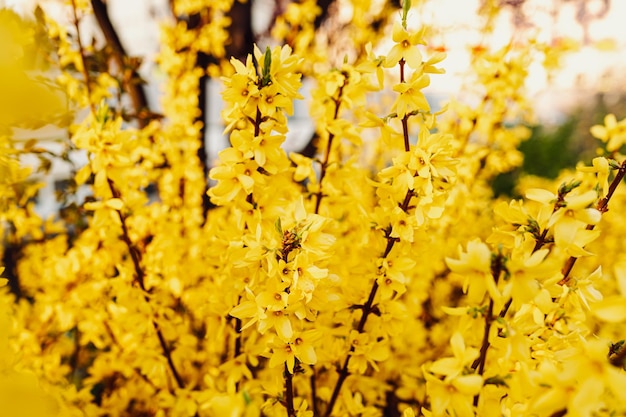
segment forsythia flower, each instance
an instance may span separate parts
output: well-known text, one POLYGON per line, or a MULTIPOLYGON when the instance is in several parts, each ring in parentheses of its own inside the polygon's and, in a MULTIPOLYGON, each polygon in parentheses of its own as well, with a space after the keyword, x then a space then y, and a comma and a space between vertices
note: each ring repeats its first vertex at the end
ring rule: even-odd
MULTIPOLYGON (((350 0, 319 27, 322 10, 314 0, 293 1, 277 19, 275 45, 240 60, 224 58, 230 20, 237 15, 234 0, 179 0, 173 5, 174 23, 164 28, 159 67, 167 79, 161 119, 144 109, 127 110, 127 75, 139 64, 131 57, 108 72, 109 52, 79 41, 80 20, 89 13, 90 1, 65 1, 76 21, 73 29, 55 24, 38 8, 32 23, 0 10, 0 74, 4 101, 0 96, 0 227, 6 279, 0 281, 0 414, 81 416, 377 416, 382 415, 427 416, 626 415, 624 322, 626 318, 626 256, 623 252, 623 203, 622 122, 610 117, 592 132, 607 144, 608 154, 576 172, 562 172, 557 193, 548 192, 553 180, 521 176, 518 190, 528 198, 510 202, 494 193, 495 176, 522 165, 519 143, 529 137, 532 105, 524 99, 527 71, 539 47, 534 40, 511 43, 494 52, 475 45, 470 68, 474 85, 462 88, 479 98, 469 105, 451 101, 446 109, 433 113, 424 91, 443 58, 442 46, 422 48, 426 34, 407 27, 412 1, 402 0, 401 21, 386 35, 398 11, 379 2, 350 0), (71 138, 57 155, 34 140, 13 140, 13 126, 36 127, 51 120, 64 127, 72 117, 38 112, 41 102, 17 119, 15 112, 36 95, 46 106, 53 104, 43 92, 48 84, 37 71, 60 73, 54 88, 70 101, 64 108, 84 108, 89 115, 68 130, 71 138), (205 163, 198 99, 204 77, 223 77, 223 121, 230 146, 220 152, 211 170, 205 163), (73 159, 75 145, 89 160, 62 188, 58 208, 46 221, 40 215, 42 185, 27 158, 41 160, 40 171, 73 159), (315 136, 304 155, 284 151, 304 76, 314 84, 309 101, 315 136), (375 56, 367 42, 380 45, 380 34, 393 38, 387 56, 375 56), (202 55, 211 57, 209 68, 202 68, 202 55), (36 72, 16 74, 14 68, 36 72)), ((492 0, 480 8, 491 26, 499 2, 492 0)))
POLYGON ((500 300, 501 296, 493 277, 491 269, 492 253, 488 246, 479 240, 473 240, 467 243, 467 249, 464 253, 462 247, 458 247, 459 255, 459 259, 445 258, 447 264, 451 271, 463 275, 464 279, 463 289, 465 293, 469 290, 468 296, 470 300, 476 301, 480 301, 484 295, 486 290, 493 299, 500 300))
POLYGON ((626 118, 618 122, 614 114, 607 114, 604 119, 604 125, 595 125, 591 127, 591 134, 606 144, 607 151, 612 152, 618 151, 626 142, 626 118))
POLYGON ((315 364, 317 360, 317 356, 315 352, 314 345, 321 337, 321 331, 316 329, 294 334, 287 343, 282 342, 275 342, 268 345, 273 350, 270 359, 270 367, 275 367, 286 363, 288 371, 293 374, 296 360, 302 363, 311 365, 315 364))
POLYGON ((455 332, 450 339, 450 343, 454 357, 452 358, 444 358, 437 360, 430 365, 429 370, 432 373, 445 376, 446 380, 451 380, 462 374, 465 369, 465 367, 478 357, 479 353, 477 349, 470 347, 466 348, 463 337, 459 332, 455 332))
MULTIPOLYGON (((590 242, 596 239, 599 234, 596 230, 587 230, 587 225, 596 225, 600 220, 601 214, 596 208, 590 207, 597 199, 597 192, 590 190, 584 193, 576 195, 571 194, 567 194, 563 199, 562 207, 554 211, 545 227, 553 227, 555 244, 572 256, 578 257, 591 254, 583 248, 590 242)), ((553 194, 546 190, 536 189, 529 189, 526 194, 527 198, 540 202, 546 205, 552 204, 557 200, 558 196, 553 194)))
POLYGON ((597 157, 592 160, 592 167, 578 167, 578 171, 595 173, 597 176, 598 185, 600 186, 600 191, 603 197, 606 195, 608 191, 609 185, 608 181, 610 172, 610 166, 609 162, 606 158, 602 157, 597 157))
POLYGON ((423 93, 421 90, 430 85, 430 80, 429 76, 418 71, 415 71, 407 82, 400 83, 393 86, 393 90, 399 93, 398 97, 392 107, 392 111, 396 112, 398 118, 403 118, 406 114, 418 111, 426 112, 430 112, 430 106, 423 93))
POLYGON ((481 375, 462 375, 449 380, 441 380, 425 371, 426 387, 430 400, 430 413, 426 410, 421 410, 425 413, 434 417, 442 417, 448 415, 452 415, 460 417, 472 417, 476 415, 472 405, 473 397, 479 393, 482 387, 483 381, 481 375))
POLYGON ((395 44, 389 52, 386 57, 384 64, 385 67, 393 67, 402 59, 413 69, 417 69, 422 63, 422 57, 417 45, 421 44, 425 44, 423 40, 424 33, 424 29, 417 32, 410 32, 399 23, 395 22, 393 27, 392 34, 392 38, 395 44))
POLYGON ((370 336, 365 333, 359 333, 353 329, 349 339, 352 347, 350 369, 355 372, 362 374, 367 370, 369 363, 375 371, 379 369, 376 362, 380 362, 385 360, 389 357, 390 353, 386 340, 374 341, 370 340, 370 336))

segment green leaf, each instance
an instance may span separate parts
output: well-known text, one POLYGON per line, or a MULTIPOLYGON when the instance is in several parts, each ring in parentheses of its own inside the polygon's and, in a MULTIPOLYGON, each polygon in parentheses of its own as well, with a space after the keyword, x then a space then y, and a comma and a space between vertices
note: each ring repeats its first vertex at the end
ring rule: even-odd
POLYGON ((262 70, 263 77, 262 82, 262 86, 265 86, 270 84, 271 78, 270 72, 271 68, 271 51, 269 47, 267 47, 264 56, 264 64, 262 70))
POLYGON ((406 29, 407 23, 406 24, 408 13, 411 7, 411 0, 404 0, 402 6, 402 24, 405 29, 406 29))
POLYGON ((486 379, 484 383, 485 385, 489 384, 499 386, 509 387, 505 380, 509 378, 510 377, 509 375, 503 376, 495 375, 497 376, 490 377, 486 379))
POLYGON ((282 236, 283 234, 282 226, 280 216, 275 222, 275 227, 279 234, 282 236))

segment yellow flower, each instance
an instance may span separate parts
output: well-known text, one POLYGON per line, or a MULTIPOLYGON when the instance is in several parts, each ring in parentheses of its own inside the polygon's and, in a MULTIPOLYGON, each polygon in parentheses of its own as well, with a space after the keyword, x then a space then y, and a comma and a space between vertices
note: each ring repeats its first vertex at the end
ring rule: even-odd
MULTIPOLYGON (((601 214, 596 208, 590 207, 597 199, 597 192, 592 190, 579 194, 567 194, 563 199, 562 206, 553 212, 548 221, 546 227, 553 228, 555 244, 571 256, 579 257, 591 254, 583 248, 588 244, 599 236, 598 230, 588 230, 586 226, 597 224, 601 218, 601 214)), ((546 190, 540 189, 530 189, 525 193, 528 199, 540 202, 547 206, 554 204, 557 200, 558 196, 546 190)))
POLYGON ((616 404, 626 402, 626 393, 622 388, 626 382, 626 375, 623 370, 617 368, 610 364, 607 358, 608 343, 596 339, 594 340, 581 340, 581 346, 571 348, 569 353, 564 359, 560 366, 548 360, 544 360, 540 363, 536 377, 536 383, 543 389, 534 396, 530 406, 530 410, 541 415, 550 415, 559 410, 568 410, 568 415, 581 416, 593 415, 603 407, 602 403, 597 403, 596 398, 606 397, 616 404))
POLYGON ((395 44, 386 56, 384 66, 389 68, 395 66, 402 59, 413 69, 417 69, 422 63, 422 57, 417 45, 426 43, 423 41, 424 29, 417 32, 410 32, 397 22, 393 25, 392 38, 395 44))
POLYGON ((446 71, 442 68, 438 68, 434 66, 442 61, 446 58, 446 52, 437 52, 431 56, 425 63, 424 61, 423 72, 425 73, 444 74, 446 71))
POLYGON ((415 230, 417 226, 417 220, 415 216, 409 215, 399 207, 395 206, 391 214, 391 221, 390 221, 392 228, 390 235, 392 237, 398 238, 403 241, 409 242, 413 242, 415 230))
POLYGON ((372 43, 365 44, 365 49, 367 56, 367 58, 357 66, 357 70, 364 73, 375 73, 377 82, 377 86, 380 91, 384 86, 384 72, 382 67, 384 63, 385 59, 384 57, 377 57, 373 54, 372 49, 372 43))
POLYGON ((450 270, 463 276, 464 278, 463 291, 467 293, 469 289, 468 299, 471 302, 481 302, 486 290, 494 301, 502 298, 491 272, 491 265, 492 255, 491 251, 487 245, 478 239, 467 242, 467 251, 463 252, 462 247, 459 247, 459 259, 445 258, 446 263, 450 270))
POLYGON ((597 157, 592 160, 592 167, 580 167, 576 168, 580 171, 585 172, 595 173, 597 176, 598 185, 600 186, 600 191, 602 196, 606 196, 609 186, 608 180, 610 173, 610 165, 608 160, 604 157, 597 157))
POLYGON ((242 163, 234 162, 241 158, 241 153, 233 148, 228 148, 220 152, 220 156, 224 164, 211 169, 209 177, 214 180, 218 181, 217 185, 213 187, 209 190, 209 194, 215 203, 219 205, 224 204, 233 200, 242 192, 246 195, 250 194, 257 183, 264 184, 263 176, 257 171, 258 165, 256 162, 250 160, 242 163))
MULTIPOLYGON (((280 146, 286 138, 282 135, 261 134, 255 137, 253 132, 246 130, 234 130, 231 135, 231 143, 233 148, 241 152, 243 158, 252 159, 261 167, 272 173, 276 172, 278 167, 285 158, 285 154, 280 146)), ((220 155, 222 161, 226 160, 220 155)))
POLYGON ((355 330, 351 330, 349 339, 353 350, 351 354, 351 360, 349 364, 349 371, 364 374, 370 364, 374 370, 378 371, 379 369, 376 363, 388 359, 390 352, 387 340, 371 340, 371 336, 367 333, 360 333, 355 330))
POLYGON ((536 297, 541 289, 538 279, 542 277, 549 276, 554 272, 552 267, 545 262, 549 250, 545 248, 538 250, 534 250, 535 243, 535 239, 526 239, 521 243, 514 247, 506 265, 506 270, 510 277, 507 281, 503 293, 508 296, 512 296, 514 302, 513 306, 518 307, 522 304, 530 301, 536 297))
POLYGON ((259 94, 259 91, 254 79, 251 79, 248 74, 243 74, 237 73, 232 76, 223 78, 225 88, 222 94, 224 100, 230 103, 237 103, 244 109, 246 102, 252 98, 257 98, 259 94))
POLYGON ((386 122, 386 120, 381 118, 370 112, 365 112, 365 118, 368 120, 361 123, 361 127, 376 128, 380 128, 381 138, 384 145, 393 148, 399 148, 402 143, 402 135, 398 132, 386 122))
MULTIPOLYGON (((302 99, 303 97, 298 92, 301 86, 301 75, 298 71, 303 59, 292 53, 292 49, 287 45, 281 47, 276 46, 271 52, 271 63, 269 71, 272 83, 276 85, 278 93, 290 99, 302 99)), ((263 63, 263 55, 259 49, 255 47, 255 55, 259 63, 263 63)))
POLYGON ((479 393, 483 385, 483 381, 481 375, 461 375, 451 379, 440 380, 428 372, 424 372, 424 376, 426 380, 426 389, 429 397, 431 410, 433 417, 441 417, 449 415, 453 415, 459 417, 474 417, 473 397, 479 393))
POLYGON ((478 349, 467 347, 465 345, 463 337, 459 332, 455 332, 450 339, 450 343, 454 357, 444 358, 436 360, 429 368, 429 372, 436 374, 445 376, 445 380, 449 381, 457 377, 463 373, 467 365, 468 365, 478 357, 479 353, 478 349))
POLYGON ((600 125, 595 125, 591 127, 591 134, 606 144, 607 151, 612 152, 619 150, 626 142, 626 119, 622 119, 618 123, 614 114, 608 114, 604 120, 604 126, 600 125))
POLYGON ((247 300, 240 303, 231 309, 229 313, 232 316, 240 319, 251 318, 248 322, 242 326, 242 328, 236 330, 244 330, 261 319, 266 317, 265 308, 259 301, 252 291, 248 288, 246 288, 246 296, 247 300))
POLYGON ((322 336, 322 332, 318 329, 306 330, 308 331, 294 333, 287 342, 273 342, 268 345, 272 350, 269 366, 275 367, 286 363, 288 372, 293 373, 296 359, 302 363, 312 365, 317 362, 317 357, 314 346, 322 336))
POLYGON ((296 166, 294 169, 294 181, 299 182, 306 180, 313 183, 316 179, 316 175, 315 171, 313 167, 313 159, 309 158, 297 153, 291 153, 289 155, 290 158, 296 166))
POLYGON ((459 253, 460 259, 446 258, 446 262, 452 271, 464 274, 465 273, 470 272, 490 273, 491 263, 491 252, 487 245, 478 240, 473 240, 467 243, 467 252, 464 253, 461 247, 459 247, 459 253))
POLYGON ((274 117, 279 110, 284 110, 289 115, 293 115, 293 99, 279 93, 279 88, 277 84, 272 84, 265 87, 260 91, 260 98, 258 108, 264 116, 270 117, 274 117))
POLYGON ((267 311, 271 312, 284 310, 287 306, 287 301, 289 294, 284 290, 287 288, 288 284, 270 278, 265 284, 265 289, 255 297, 256 303, 267 311))
POLYGON ((410 257, 404 255, 400 250, 396 252, 393 252, 385 258, 380 258, 375 262, 381 274, 392 279, 393 280, 402 284, 408 284, 409 280, 408 276, 410 272, 416 265, 416 261, 410 257))
POLYGON ((589 302, 596 303, 603 299, 602 293, 593 286, 595 282, 602 278, 602 269, 601 265, 585 278, 575 279, 574 282, 575 292, 585 307, 588 309, 590 308, 589 302))
POLYGON ((275 311, 267 311, 264 317, 259 317, 259 323, 257 328, 260 333, 263 334, 269 329, 274 328, 280 339, 284 341, 290 339, 293 335, 293 328, 290 317, 285 310, 277 310, 275 311))
POLYGON ((332 248, 336 239, 332 234, 327 232, 326 229, 331 222, 330 219, 314 213, 307 213, 304 204, 304 200, 301 196, 296 202, 295 207, 295 219, 298 225, 298 229, 300 234, 300 244, 303 250, 315 255, 319 258, 330 256, 332 248))
MULTIPOLYGON (((310 302, 313 296, 314 291, 320 281, 328 276, 328 270, 317 266, 312 261, 313 256, 311 256, 310 252, 305 251, 298 253, 291 264, 293 269, 293 277, 290 289, 292 296, 297 297, 298 301, 310 302)), ((299 318, 304 319, 304 317, 299 318)))
POLYGON ((393 90, 399 93, 399 95, 393 105, 391 110, 396 112, 398 118, 402 119, 406 114, 419 111, 426 112, 430 112, 430 106, 422 91, 421 90, 430 84, 430 79, 428 75, 417 71, 411 75, 409 81, 400 83, 393 86, 393 90))

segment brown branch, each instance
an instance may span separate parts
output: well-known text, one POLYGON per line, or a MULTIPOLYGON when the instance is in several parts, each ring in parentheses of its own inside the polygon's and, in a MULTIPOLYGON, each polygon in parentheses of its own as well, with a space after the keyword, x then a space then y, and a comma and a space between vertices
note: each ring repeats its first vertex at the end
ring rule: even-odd
MULTIPOLYGON (((330 417, 344 382, 350 374, 348 368, 352 354, 355 350, 354 346, 351 346, 348 354, 346 357, 342 366, 329 403, 325 415, 326 417, 330 417)), ((367 318, 372 311, 373 302, 378 288, 378 284, 375 280, 367 300, 362 309, 363 311, 362 317, 356 330, 360 333, 363 331, 367 318)))
POLYGON ((391 382, 391 388, 386 391, 385 396, 385 406, 383 410, 385 417, 401 417, 401 414, 399 410, 400 400, 396 394, 396 390, 398 387, 398 381, 388 381, 391 382))
MULTIPOLYGON (((322 183, 325 177, 329 163, 332 145, 335 137, 334 133, 330 132, 329 133, 327 144, 323 161, 321 163, 321 168, 319 184, 319 191, 315 194, 316 198, 316 201, 314 213, 319 215, 319 209, 323 195, 322 188, 322 183)), ((335 105, 335 109, 333 117, 333 120, 337 120, 340 110, 343 91, 348 82, 348 74, 343 73, 344 79, 342 85, 338 88, 337 97, 332 99, 335 105)))
MULTIPOLYGON (((285 390, 285 405, 288 417, 296 417, 296 414, 294 404, 293 377, 293 374, 289 370, 285 362, 284 368, 285 390)), ((295 366, 298 366, 297 362, 295 366)))
MULTIPOLYGON (((334 388, 325 416, 328 417, 330 416, 337 400, 342 386, 345 381, 350 374, 349 369, 349 365, 352 354, 355 350, 354 346, 351 346, 348 354, 339 372, 339 376, 334 388)), ((369 293, 367 301, 361 308, 363 313, 356 329, 358 333, 362 333, 369 316, 374 310, 374 300, 379 286, 377 281, 375 280, 369 293)), ((383 259, 388 257, 395 244, 399 239, 387 235, 387 242, 385 250, 382 256, 383 259)), ((413 190, 408 190, 401 205, 401 209, 404 211, 408 210, 409 203, 413 195, 413 190)))
POLYGON ((7 240, 3 240, 2 266, 4 266, 3 278, 8 279, 8 284, 10 292, 15 296, 15 301, 17 302, 25 296, 20 281, 18 271, 18 265, 20 260, 23 256, 23 250, 25 245, 23 240, 19 239, 14 242, 11 237, 15 236, 15 229, 12 223, 9 222, 10 234, 7 240))
MULTIPOLYGON (((350 360, 355 349, 354 345, 352 345, 339 372, 339 376, 334 388, 330 401, 326 410, 325 416, 330 417, 339 395, 342 385, 350 374, 349 369, 350 360)), ((379 286, 377 280, 374 280, 367 301, 362 307, 363 313, 356 329, 358 333, 362 333, 369 316, 373 311, 375 297, 379 286)), ((400 239, 390 236, 390 232, 387 232, 386 238, 387 242, 385 250, 382 256, 383 259, 388 257, 395 244, 400 239)), ((406 193, 403 201, 399 207, 405 212, 407 211, 411 200, 414 195, 414 191, 409 189, 406 193)), ((401 82, 405 82, 404 75, 403 60, 400 60, 401 82)), ((403 129, 404 137, 408 137, 408 124, 403 122, 403 129)), ((410 152, 410 145, 405 138, 404 143, 405 151, 410 152)))
POLYGON ((199 111, 195 121, 200 121, 201 125, 199 133, 199 146, 197 150, 197 156, 203 172, 203 177, 205 180, 205 187, 202 196, 203 217, 205 222, 207 217, 208 212, 213 206, 207 193, 208 189, 208 180, 210 168, 208 159, 207 130, 207 112, 208 114, 207 103, 209 97, 207 93, 209 78, 206 72, 206 67, 210 58, 205 54, 199 53, 196 59, 196 67, 202 67, 204 71, 202 76, 198 79, 198 107, 199 111))
POLYGON ((113 25, 108 14, 107 5, 104 0, 91 0, 92 8, 97 21, 100 28, 112 53, 112 57, 118 68, 124 90, 128 93, 140 128, 145 127, 148 123, 151 114, 149 108, 145 92, 141 83, 141 79, 135 68, 128 67, 129 58, 113 25))
POLYGON ((79 50, 79 54, 81 59, 82 67, 82 72, 88 96, 89 103, 92 114, 96 115, 96 109, 94 104, 91 99, 91 82, 89 74, 87 67, 87 62, 84 48, 82 43, 80 29, 80 20, 78 16, 78 13, 76 4, 76 0, 71 0, 72 5, 73 17, 73 22, 76 32, 76 37, 79 50))
POLYGON ((312 402, 311 406, 313 413, 314 417, 315 416, 319 415, 319 405, 317 400, 316 377, 316 371, 315 367, 311 367, 311 371, 312 371, 310 378, 311 398, 312 402))
POLYGON ((232 22, 229 29, 229 35, 230 42, 226 46, 226 58, 235 57, 244 63, 248 55, 253 53, 256 40, 252 25, 252 1, 235 1, 233 5, 226 15, 232 22))
MULTIPOLYGON (((143 292, 146 302, 149 302, 144 279, 145 273, 141 265, 141 253, 131 240, 127 225, 125 214, 120 210, 116 210, 122 226, 122 239, 127 246, 132 260, 135 271, 135 280, 143 292)), ((83 68, 83 74, 89 98, 89 102, 92 113, 96 113, 95 105, 91 100, 90 79, 88 71, 86 67, 86 59, 80 35, 79 21, 76 4, 76 0, 72 0, 72 4, 74 25, 77 32, 77 40, 83 68)), ((155 320, 151 319, 155 331, 171 372, 179 388, 184 388, 185 385, 172 359, 172 353, 166 342, 161 330, 155 320)), ((108 185, 114 198, 121 198, 121 194, 111 179, 107 178, 108 185)))
MULTIPOLYGON (((610 185, 606 196, 597 203, 596 208, 602 214, 608 211, 608 204, 618 186, 626 175, 626 160, 624 160, 620 166, 616 175, 610 185)), ((565 285, 569 281, 571 272, 577 260, 578 259, 572 256, 566 262, 561 272, 562 272, 563 278, 557 283, 560 285, 565 285)), ((593 230, 595 226, 593 225, 589 225, 585 228, 588 230, 593 230)))
MULTIPOLYGON (((135 272, 135 281, 144 293, 145 301, 149 302, 148 292, 145 286, 145 273, 141 265, 142 259, 141 253, 137 247, 131 240, 127 224, 127 216, 120 210, 116 210, 122 227, 122 239, 125 243, 131 256, 135 272)), ((171 350, 167 343, 159 326, 154 317, 151 321, 158 338, 161 348, 166 359, 171 372, 179 388, 184 388, 185 385, 174 363, 171 350)), ((121 198, 121 194, 111 179, 107 179, 109 187, 114 198, 121 198)))
MULTIPOLYGON (((208 91, 208 85, 210 78, 207 73, 207 66, 218 61, 212 56, 200 51, 196 54, 195 61, 195 67, 202 69, 202 74, 198 80, 198 112, 194 122, 200 122, 199 139, 199 146, 197 150, 197 157, 203 172, 203 177, 206 181, 204 191, 202 195, 203 218, 206 222, 208 212, 213 206, 207 193, 208 187, 208 178, 210 169, 208 159, 209 152, 207 143, 208 105, 209 98, 208 91)), ((188 29, 199 31, 204 25, 208 23, 205 18, 198 14, 194 14, 187 19, 188 29)), ((181 19, 177 16, 177 20, 181 19)))
MULTIPOLYGON (((490 346, 489 337, 491 327, 494 320, 493 312, 494 302, 493 298, 490 297, 488 308, 485 316, 484 333, 479 356, 472 364, 472 369, 477 370, 477 374, 482 376, 484 373, 488 350, 490 346)), ((492 260, 491 273, 496 285, 505 267, 504 264, 504 258, 500 253, 492 260)), ((478 405, 479 398, 480 394, 475 394, 473 401, 474 406, 478 405)), ((502 311, 508 310, 509 302, 502 311)))

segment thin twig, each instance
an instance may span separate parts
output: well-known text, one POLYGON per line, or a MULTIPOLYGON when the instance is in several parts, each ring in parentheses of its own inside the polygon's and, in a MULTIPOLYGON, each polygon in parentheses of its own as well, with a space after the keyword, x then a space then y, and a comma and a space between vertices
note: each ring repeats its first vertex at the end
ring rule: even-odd
POLYGON ((311 389, 311 395, 312 401, 311 408, 312 406, 313 415, 315 416, 319 415, 319 405, 317 400, 316 377, 316 371, 315 367, 311 367, 310 385, 311 389))
MULTIPOLYGON (((489 336, 494 319, 493 315, 494 299, 490 297, 488 308, 485 317, 484 333, 479 356, 472 364, 472 369, 477 370, 477 374, 482 376, 484 373, 488 350, 490 346, 489 336)), ((504 263, 503 265, 504 257, 499 253, 492 262, 491 273, 496 285, 504 269, 504 263)), ((479 398, 480 394, 475 394, 473 401, 474 406, 478 405, 479 398)))
POLYGON ((100 28, 112 53, 112 57, 118 68, 124 90, 128 93, 132 103, 134 114, 137 119, 140 128, 147 126, 150 113, 145 92, 141 83, 141 79, 135 68, 131 68, 127 71, 128 55, 110 19, 107 8, 106 2, 102 0, 91 0, 92 8, 97 21, 100 28))
MULTIPOLYGON (((349 364, 356 347, 352 345, 339 372, 338 379, 334 387, 325 415, 326 417, 330 417, 337 400, 343 384, 350 374, 349 369, 349 364)), ((362 333, 369 316, 373 311, 375 297, 379 288, 378 281, 374 280, 367 300, 362 307, 362 315, 360 320, 356 329, 358 333, 362 333)), ((386 247, 382 256, 383 259, 387 258, 396 243, 399 239, 391 236, 388 232, 386 237, 387 241, 386 247)), ((403 201, 399 207, 405 212, 407 211, 412 197, 414 196, 414 191, 409 189, 406 193, 403 201)), ((405 82, 404 77, 404 60, 400 60, 401 82, 405 82)), ((408 137, 408 124, 403 122, 403 129, 404 137, 408 137)), ((404 141, 405 152, 410 152, 410 144, 407 138, 404 141)))
MULTIPOLYGON (((122 239, 125 243, 129 251, 133 264, 135 272, 135 280, 143 292, 146 302, 150 302, 145 286, 145 273, 141 265, 141 253, 135 244, 131 241, 125 214, 120 210, 116 210, 122 226, 122 239)), ((79 21, 76 4, 76 0, 72 0, 72 5, 74 21, 74 25, 77 33, 77 41, 83 69, 83 76, 85 81, 89 103, 92 114, 96 114, 96 108, 91 99, 90 77, 86 65, 86 58, 80 35, 79 21)), ((171 351, 156 320, 152 318, 151 322, 159 340, 160 345, 171 372, 179 388, 184 388, 185 385, 174 363, 171 351)), ((121 198, 121 194, 111 179, 107 178, 108 185, 114 198, 121 198)))
MULTIPOLYGON (((319 209, 323 195, 322 188, 322 183, 325 177, 329 163, 331 151, 335 134, 329 131, 329 134, 327 144, 325 151, 324 159, 321 163, 321 167, 319 185, 319 189, 316 194, 316 201, 314 213, 319 215, 319 209)), ((333 120, 337 120, 340 110, 342 99, 343 91, 348 82, 347 74, 343 72, 344 79, 342 85, 338 88, 337 97, 332 99, 335 105, 333 120)))
MULTIPOLYGON (((624 160, 620 166, 616 175, 610 185, 606 196, 599 201, 596 206, 596 209, 602 214, 608 211, 608 204, 618 186, 626 175, 626 160, 624 160)), ((571 272, 577 260, 578 259, 572 256, 566 262, 561 272, 562 272, 563 278, 557 283, 560 285, 564 285, 569 281, 571 272)), ((593 225, 589 225, 585 228, 588 230, 593 230, 595 226, 593 225)))
POLYGON ((85 82, 88 98, 89 103, 92 114, 95 115, 96 111, 95 105, 91 99, 91 82, 87 67, 87 62, 85 53, 81 38, 80 27, 80 20, 78 17, 78 13, 76 4, 76 0, 71 0, 72 5, 73 17, 73 22, 76 32, 77 43, 81 60, 82 66, 82 71, 85 82))
MULTIPOLYGON (((145 286, 145 273, 141 265, 142 261, 141 253, 131 240, 128 228, 126 215, 120 210, 116 210, 122 226, 122 239, 125 243, 131 256, 135 272, 135 281, 143 292, 146 302, 150 301, 147 290, 145 286)), ((171 372, 179 388, 184 388, 185 385, 174 363, 171 350, 167 343, 159 326, 154 318, 151 321, 158 338, 161 348, 166 359, 171 372)), ((114 198, 121 198, 121 194, 111 179, 107 179, 109 187, 114 198)))
POLYGON ((285 362, 284 368, 285 390, 285 405, 287 412, 288 417, 294 417, 296 416, 294 404, 293 379, 293 374, 289 370, 285 362))

